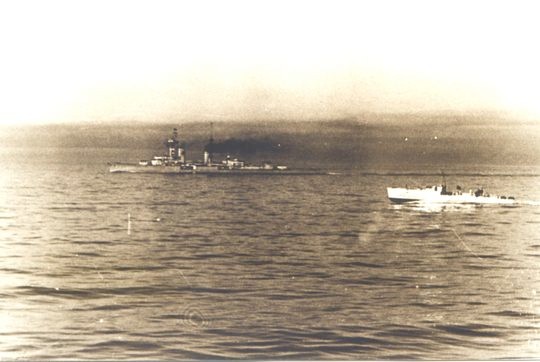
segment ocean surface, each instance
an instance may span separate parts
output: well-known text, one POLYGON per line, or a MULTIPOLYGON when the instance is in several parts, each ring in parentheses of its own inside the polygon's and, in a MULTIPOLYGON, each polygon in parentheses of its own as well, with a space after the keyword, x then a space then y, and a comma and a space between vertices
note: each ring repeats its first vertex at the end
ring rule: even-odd
POLYGON ((333 359, 456 359, 539 358, 540 350, 540 167, 450 165, 444 169, 449 187, 474 188, 481 185, 491 193, 512 195, 522 202, 515 206, 462 206, 446 207, 393 205, 387 201, 385 187, 440 183, 439 165, 364 165, 329 176, 225 177, 119 174, 108 174, 106 162, 126 158, 126 149, 12 149, 0 149, 0 359, 9 359, 333 359))

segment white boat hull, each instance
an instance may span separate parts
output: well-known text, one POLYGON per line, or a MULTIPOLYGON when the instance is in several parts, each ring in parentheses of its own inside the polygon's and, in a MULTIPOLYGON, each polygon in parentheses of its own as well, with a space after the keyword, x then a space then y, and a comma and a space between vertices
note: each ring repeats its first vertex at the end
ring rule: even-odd
POLYGON ((493 196, 481 195, 477 196, 471 193, 462 193, 442 194, 440 188, 432 187, 423 189, 393 188, 388 186, 387 191, 388 197, 391 201, 396 203, 415 202, 431 203, 450 204, 513 204, 517 202, 512 198, 507 198, 503 196, 493 196))

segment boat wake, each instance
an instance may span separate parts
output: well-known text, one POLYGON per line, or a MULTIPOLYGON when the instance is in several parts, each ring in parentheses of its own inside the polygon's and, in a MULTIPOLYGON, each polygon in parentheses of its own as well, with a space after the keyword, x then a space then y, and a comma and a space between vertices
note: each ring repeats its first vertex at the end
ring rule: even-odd
MULTIPOLYGON (((516 173, 506 172, 448 172, 444 171, 446 176, 466 177, 540 177, 540 174, 536 172, 527 173, 527 172, 516 173)), ((384 176, 403 177, 401 176, 410 177, 419 177, 440 176, 440 173, 436 172, 388 172, 370 171, 360 172, 363 176, 384 176)))
POLYGON ((522 200, 524 201, 519 201, 515 203, 519 205, 534 206, 540 206, 540 201, 528 200, 522 200))
POLYGON ((540 201, 528 200, 518 201, 511 204, 486 203, 446 203, 423 201, 416 201, 404 203, 392 203, 391 206, 394 210, 408 210, 424 212, 450 212, 457 211, 455 212, 473 211, 482 208, 488 207, 495 208, 499 207, 504 208, 518 208, 521 206, 540 206, 540 201))
POLYGON ((475 210, 478 205, 472 204, 449 204, 437 203, 415 202, 411 202, 409 203, 392 203, 391 206, 394 210, 407 210, 412 211, 429 213, 450 212, 462 212, 475 210))

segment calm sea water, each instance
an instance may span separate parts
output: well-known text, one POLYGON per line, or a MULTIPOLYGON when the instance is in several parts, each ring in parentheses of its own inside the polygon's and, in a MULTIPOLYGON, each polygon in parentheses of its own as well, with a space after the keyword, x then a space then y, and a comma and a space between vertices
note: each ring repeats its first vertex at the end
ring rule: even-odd
POLYGON ((450 359, 531 358, 540 356, 540 198, 540 171, 529 168, 455 165, 446 170, 449 185, 461 184, 466 188, 481 185, 492 192, 511 194, 525 202, 515 207, 493 206, 431 207, 395 206, 386 201, 385 186, 439 183, 437 167, 368 168, 334 176, 226 177, 108 174, 106 161, 122 159, 122 150, 35 149, 31 157, 15 158, 20 150, 1 150, 0 155, 3 165, 0 175, 0 359, 259 359, 384 359, 389 358, 450 359))

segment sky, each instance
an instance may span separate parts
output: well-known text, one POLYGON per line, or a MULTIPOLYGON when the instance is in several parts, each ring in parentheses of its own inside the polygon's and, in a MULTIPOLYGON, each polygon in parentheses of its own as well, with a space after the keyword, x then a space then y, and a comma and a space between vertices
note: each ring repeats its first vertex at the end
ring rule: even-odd
POLYGON ((540 50, 536 43, 540 29, 537 19, 540 3, 533 1, 461 1, 379 0, 375 1, 233 0, 212 1, 114 0, 69 1, 61 0, 31 1, 0 1, 0 123, 11 124, 95 121, 270 120, 290 119, 295 120, 349 118, 364 112, 454 112, 488 111, 507 112, 528 119, 540 120, 540 50))

